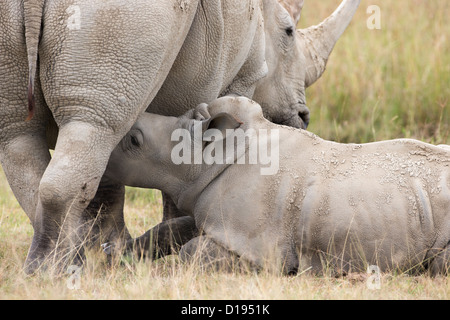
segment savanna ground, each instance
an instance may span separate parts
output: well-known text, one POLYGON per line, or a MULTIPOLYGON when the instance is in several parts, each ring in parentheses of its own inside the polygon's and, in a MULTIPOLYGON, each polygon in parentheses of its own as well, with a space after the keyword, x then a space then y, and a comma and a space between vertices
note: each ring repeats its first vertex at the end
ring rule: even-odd
MULTIPOLYGON (((450 2, 446 0, 363 0, 353 21, 333 52, 325 75, 307 92, 308 104, 312 112, 312 120, 309 129, 324 138, 342 142, 366 142, 403 137, 420 139, 427 142, 450 144, 450 41, 450 2), (371 5, 378 5, 381 10, 381 30, 368 30, 366 22, 369 17, 365 10, 371 5)), ((448 299, 450 295, 449 277, 410 276, 405 274, 382 274, 380 290, 368 289, 365 275, 342 278, 306 276, 282 277, 270 274, 204 273, 193 267, 182 266, 176 256, 152 262, 124 263, 113 268, 107 267, 102 252, 88 251, 88 262, 82 274, 78 290, 69 289, 68 278, 53 279, 45 276, 26 277, 21 270, 32 238, 31 225, 10 190, 2 171, 0 169, 0 299, 448 299)), ((140 235, 161 221, 161 200, 159 192, 129 188, 127 192, 125 209, 127 225, 133 236, 140 235)), ((301 27, 318 23, 336 8, 340 1, 334 0, 307 1, 302 16, 301 27)))

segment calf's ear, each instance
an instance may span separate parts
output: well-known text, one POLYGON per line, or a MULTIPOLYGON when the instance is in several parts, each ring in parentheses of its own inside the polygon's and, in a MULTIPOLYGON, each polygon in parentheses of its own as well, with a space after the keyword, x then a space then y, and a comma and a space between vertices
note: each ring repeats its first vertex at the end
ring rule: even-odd
POLYGON ((203 104, 199 104, 194 110, 194 119, 198 121, 202 121, 210 118, 211 117, 208 110, 208 105, 205 103, 201 103, 203 104))
POLYGON ((213 129, 220 131, 222 135, 222 137, 226 138, 226 130, 229 129, 233 130, 239 128, 243 123, 228 113, 223 112, 215 115, 210 118, 202 123, 202 127, 205 138, 209 137, 212 133, 213 129))

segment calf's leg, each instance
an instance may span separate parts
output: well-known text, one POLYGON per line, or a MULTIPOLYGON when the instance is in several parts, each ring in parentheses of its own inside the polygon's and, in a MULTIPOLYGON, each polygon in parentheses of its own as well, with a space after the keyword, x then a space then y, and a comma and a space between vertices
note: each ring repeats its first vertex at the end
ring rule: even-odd
POLYGON ((445 248, 439 253, 436 256, 432 261, 429 267, 430 272, 432 276, 443 275, 448 275, 450 271, 450 241, 445 248))
POLYGON ((251 270, 256 268, 240 260, 237 255, 214 242, 212 239, 207 236, 198 236, 190 241, 181 248, 180 255, 181 261, 188 264, 194 264, 199 266, 201 270, 206 272, 211 271, 232 272, 242 270, 251 270))
POLYGON ((125 186, 116 184, 103 177, 95 196, 83 214, 83 220, 86 227, 82 234, 84 234, 89 245, 105 243, 105 242, 114 243, 120 246, 127 241, 131 239, 129 232, 125 224, 124 217, 124 208, 125 186))
MULTIPOLYGON (((140 258, 148 258, 153 259, 160 258, 166 255, 177 254, 182 246, 200 234, 192 217, 185 216, 164 221, 148 231, 143 235, 135 239, 127 241, 124 249, 125 253, 134 253, 140 258)), ((104 251, 107 255, 119 254, 123 253, 120 247, 112 243, 106 243, 103 245, 104 251)))

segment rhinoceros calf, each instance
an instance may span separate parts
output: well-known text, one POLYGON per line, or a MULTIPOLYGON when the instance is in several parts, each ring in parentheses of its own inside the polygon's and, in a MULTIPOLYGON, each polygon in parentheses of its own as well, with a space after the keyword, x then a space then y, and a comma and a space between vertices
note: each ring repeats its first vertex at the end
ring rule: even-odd
MULTIPOLYGON (((259 105, 246 98, 224 97, 178 118, 149 114, 142 114, 138 121, 113 152, 106 173, 111 178, 131 186, 158 188, 169 194, 179 209, 192 216, 196 225, 208 238, 207 248, 211 249, 211 243, 236 255, 254 265, 288 273, 309 269, 320 272, 325 268, 339 272, 366 270, 368 265, 376 265, 382 270, 418 270, 429 269, 434 273, 447 272, 450 260, 450 150, 414 140, 405 139, 363 144, 342 144, 324 140, 306 131, 274 124, 264 119, 259 105), (204 117, 200 122, 193 119, 204 117)), ((196 247, 190 241, 188 248, 196 247)))

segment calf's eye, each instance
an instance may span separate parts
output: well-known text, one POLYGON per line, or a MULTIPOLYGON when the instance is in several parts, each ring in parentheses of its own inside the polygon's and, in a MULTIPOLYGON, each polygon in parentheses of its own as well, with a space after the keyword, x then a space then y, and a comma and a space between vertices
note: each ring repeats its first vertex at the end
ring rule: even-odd
POLYGON ((140 146, 139 141, 140 140, 136 139, 138 138, 132 135, 130 138, 131 140, 132 145, 136 147, 139 147, 140 146))

